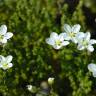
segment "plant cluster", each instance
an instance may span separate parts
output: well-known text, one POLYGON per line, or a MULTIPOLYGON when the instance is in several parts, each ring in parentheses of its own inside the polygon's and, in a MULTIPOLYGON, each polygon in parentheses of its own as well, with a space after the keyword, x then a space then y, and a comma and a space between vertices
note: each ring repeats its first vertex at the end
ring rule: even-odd
POLYGON ((96 45, 95 47, 96 39, 95 33, 96 31, 96 24, 95 19, 96 7, 95 0, 39 0, 1 0, 0 3, 0 26, 1 24, 0 31, 0 72, 0 96, 33 96, 37 95, 38 96, 42 95, 63 96, 95 96, 96 92, 96 82, 94 77, 96 77, 96 45), (9 43, 6 42, 13 36, 9 43), (12 32, 7 32, 7 28, 12 32), (49 34, 51 36, 48 38, 49 34), (14 32, 14 37, 13 34, 14 32), (92 76, 91 74, 92 71, 92 76))

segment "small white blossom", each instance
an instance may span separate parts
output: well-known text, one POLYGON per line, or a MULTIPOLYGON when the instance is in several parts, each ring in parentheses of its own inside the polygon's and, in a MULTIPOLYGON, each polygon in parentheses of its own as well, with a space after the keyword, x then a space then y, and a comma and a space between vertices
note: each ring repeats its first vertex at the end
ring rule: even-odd
POLYGON ((48 77, 48 84, 52 85, 54 82, 54 78, 50 77, 49 79, 48 77))
POLYGON ((35 93, 36 93, 37 89, 35 86, 31 85, 27 85, 27 88, 30 92, 35 93))
POLYGON ((2 68, 4 70, 11 68, 13 65, 11 62, 13 57, 10 55, 6 57, 5 57, 1 55, 0 56, 0 68, 2 68))
POLYGON ((0 30, 0 44, 4 44, 7 43, 7 39, 10 39, 13 35, 13 33, 9 32, 7 32, 7 26, 5 25, 1 25, 0 30))
POLYGON ((88 65, 88 69, 91 73, 92 71, 93 77, 96 77, 96 64, 92 63, 88 65))
POLYGON ((69 44, 69 42, 64 40, 64 33, 59 34, 61 35, 56 34, 58 33, 52 32, 49 38, 46 39, 46 43, 53 46, 54 49, 60 49, 60 48, 69 44))
POLYGON ((78 37, 79 38, 83 36, 83 32, 78 32, 80 31, 80 27, 82 27, 78 24, 77 24, 71 27, 70 25, 66 24, 64 24, 64 29, 65 33, 64 31, 65 37, 64 35, 65 40, 70 40, 75 43, 79 42, 78 41, 78 37))
POLYGON ((27 88, 30 92, 32 89, 32 85, 27 85, 27 88))
POLYGON ((90 37, 90 32, 87 32, 87 34, 86 32, 82 38, 81 37, 78 43, 78 48, 77 46, 78 50, 82 50, 86 49, 90 52, 93 52, 94 51, 94 47, 92 45, 96 43, 96 40, 92 39, 90 39, 91 35, 90 37))

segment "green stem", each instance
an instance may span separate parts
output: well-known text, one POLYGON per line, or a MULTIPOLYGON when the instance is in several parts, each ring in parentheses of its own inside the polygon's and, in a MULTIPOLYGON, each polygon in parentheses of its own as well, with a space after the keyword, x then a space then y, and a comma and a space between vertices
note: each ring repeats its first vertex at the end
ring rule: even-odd
POLYGON ((53 88, 51 84, 51 88, 50 92, 52 95, 53 91, 53 88))
POLYGON ((4 87, 6 84, 6 71, 4 71, 3 77, 4 83, 4 87))
POLYGON ((3 80, 5 81, 3 81, 5 89, 5 91, 4 96, 7 96, 7 92, 6 85, 6 69, 3 74, 3 80))

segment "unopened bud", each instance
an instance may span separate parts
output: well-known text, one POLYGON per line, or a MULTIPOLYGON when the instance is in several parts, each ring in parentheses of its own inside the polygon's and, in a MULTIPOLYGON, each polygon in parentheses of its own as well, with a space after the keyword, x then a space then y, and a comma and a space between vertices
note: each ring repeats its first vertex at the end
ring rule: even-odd
POLYGON ((52 77, 48 78, 48 84, 51 85, 54 83, 54 78, 50 78, 52 77))

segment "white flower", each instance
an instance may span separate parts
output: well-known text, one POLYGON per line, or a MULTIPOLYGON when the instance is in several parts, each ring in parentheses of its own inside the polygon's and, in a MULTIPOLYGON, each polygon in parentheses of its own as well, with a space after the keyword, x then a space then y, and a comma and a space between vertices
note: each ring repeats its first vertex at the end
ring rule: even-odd
POLYGON ((13 35, 13 33, 9 32, 7 32, 7 26, 5 25, 1 25, 0 30, 0 44, 4 44, 7 43, 7 39, 10 39, 13 35))
POLYGON ((64 24, 64 29, 65 33, 64 31, 65 35, 65 38, 64 36, 65 40, 70 40, 75 43, 79 42, 78 41, 78 38, 82 37, 83 33, 84 32, 78 32, 80 31, 80 27, 82 27, 78 24, 77 24, 71 27, 70 25, 66 24, 64 24))
POLYGON ((95 51, 94 50, 94 49, 92 45, 96 43, 96 40, 92 39, 90 39, 90 33, 88 32, 86 33, 85 33, 83 37, 79 40, 77 49, 80 50, 82 50, 86 49, 91 52, 95 51))
POLYGON ((54 82, 54 78, 50 77, 49 79, 48 77, 48 84, 52 85, 54 82))
POLYGON ((50 36, 51 37, 46 39, 46 43, 48 43, 48 44, 53 46, 54 49, 60 49, 60 48, 69 44, 69 42, 64 40, 64 33, 59 34, 61 35, 56 34, 58 33, 52 32, 50 36))
POLYGON ((36 93, 37 89, 35 86, 31 85, 27 85, 27 88, 30 92, 35 93, 36 93))
POLYGON ((32 89, 32 85, 27 85, 27 88, 30 92, 32 89))
POLYGON ((92 72, 93 73, 93 77, 96 77, 96 64, 92 63, 88 65, 88 70, 92 72))
POLYGON ((13 57, 10 55, 6 57, 0 55, 0 68, 2 68, 4 70, 11 68, 13 65, 11 62, 13 57))

